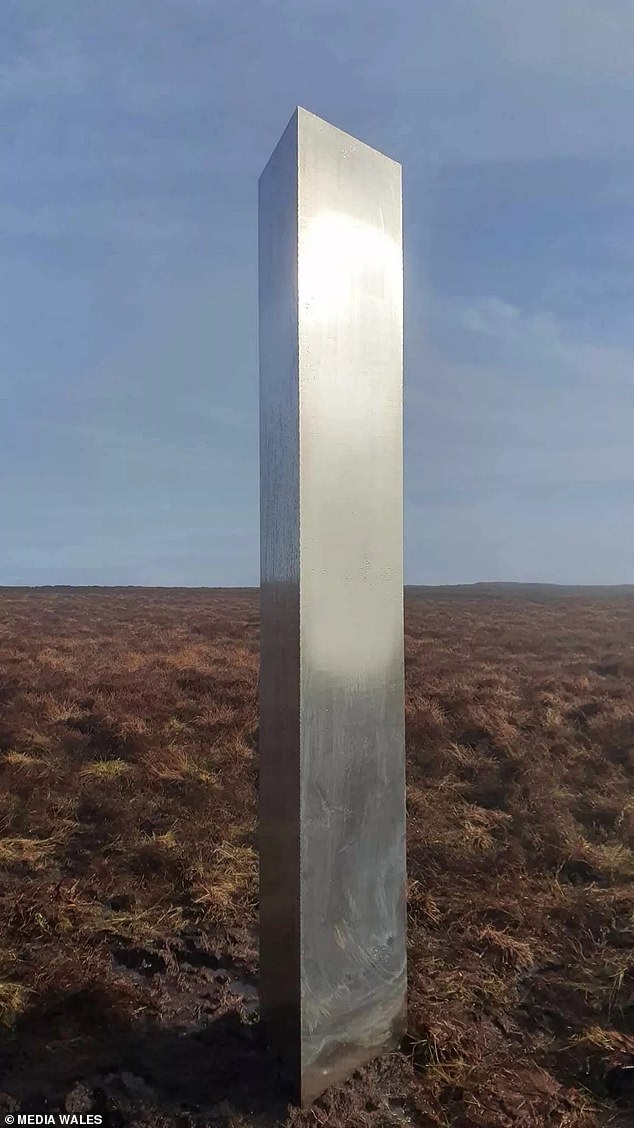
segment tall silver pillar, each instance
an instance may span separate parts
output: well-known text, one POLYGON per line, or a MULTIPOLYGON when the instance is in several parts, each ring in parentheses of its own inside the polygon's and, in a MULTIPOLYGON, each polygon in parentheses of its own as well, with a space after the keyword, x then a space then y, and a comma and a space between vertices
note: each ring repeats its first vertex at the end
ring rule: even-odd
POLYGON ((262 1016, 298 1101, 305 1105, 364 1062, 399 1043, 406 1025, 406 915, 402 493, 402 358, 403 302, 401 165, 301 108, 297 108, 259 181, 260 456, 261 480, 260 865, 260 981, 262 1016))

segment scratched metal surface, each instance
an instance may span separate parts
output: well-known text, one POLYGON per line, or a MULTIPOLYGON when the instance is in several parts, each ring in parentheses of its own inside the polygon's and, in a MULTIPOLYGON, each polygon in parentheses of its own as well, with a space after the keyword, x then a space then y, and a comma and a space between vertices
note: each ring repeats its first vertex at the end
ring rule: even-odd
POLYGON ((263 1014, 282 1031, 283 1052, 292 1064, 303 1103, 400 1038, 405 1022, 406 973, 405 910, 405 784, 403 679, 402 454, 402 275, 401 169, 397 163, 301 109, 295 114, 260 183, 260 214, 262 665, 261 680, 261 962, 263 1014))

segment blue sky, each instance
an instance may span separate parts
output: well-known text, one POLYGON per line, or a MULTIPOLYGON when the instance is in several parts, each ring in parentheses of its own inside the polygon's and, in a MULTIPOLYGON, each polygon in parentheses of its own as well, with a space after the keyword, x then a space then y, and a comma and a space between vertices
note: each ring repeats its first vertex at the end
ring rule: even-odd
POLYGON ((634 5, 628 0, 485 0, 401 0, 396 8, 382 0, 92 0, 3 0, 0 16, 0 584, 258 584, 257 179, 297 103, 402 162, 404 171, 406 325, 405 368, 405 582, 450 583, 493 580, 634 583, 634 158, 631 142, 634 83, 634 5))

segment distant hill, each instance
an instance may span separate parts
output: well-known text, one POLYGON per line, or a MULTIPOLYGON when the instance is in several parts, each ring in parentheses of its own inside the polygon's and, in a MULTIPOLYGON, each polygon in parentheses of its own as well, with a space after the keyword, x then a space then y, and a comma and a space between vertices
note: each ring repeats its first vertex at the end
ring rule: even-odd
POLYGON ((405 597, 410 598, 420 597, 433 598, 455 598, 466 599, 499 598, 546 599, 566 597, 578 597, 611 599, 627 597, 634 597, 634 585, 566 585, 542 583, 504 582, 479 582, 479 583, 455 585, 405 585, 405 597))

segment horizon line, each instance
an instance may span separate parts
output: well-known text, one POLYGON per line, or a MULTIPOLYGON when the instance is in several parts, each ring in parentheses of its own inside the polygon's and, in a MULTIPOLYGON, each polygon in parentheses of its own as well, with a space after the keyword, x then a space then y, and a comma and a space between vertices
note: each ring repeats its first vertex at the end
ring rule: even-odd
MULTIPOLYGON (((260 590, 261 584, 148 584, 139 583, 127 584, 106 583, 88 584, 38 584, 0 583, 0 590, 35 590, 68 589, 139 590, 250 591, 260 590)), ((571 581, 567 582, 522 580, 518 581, 497 580, 493 581, 479 580, 467 582, 430 584, 411 582, 402 584, 404 588, 447 589, 484 587, 495 588, 503 587, 560 588, 608 588, 613 589, 634 588, 634 581, 622 583, 596 582, 592 583, 571 581)))

